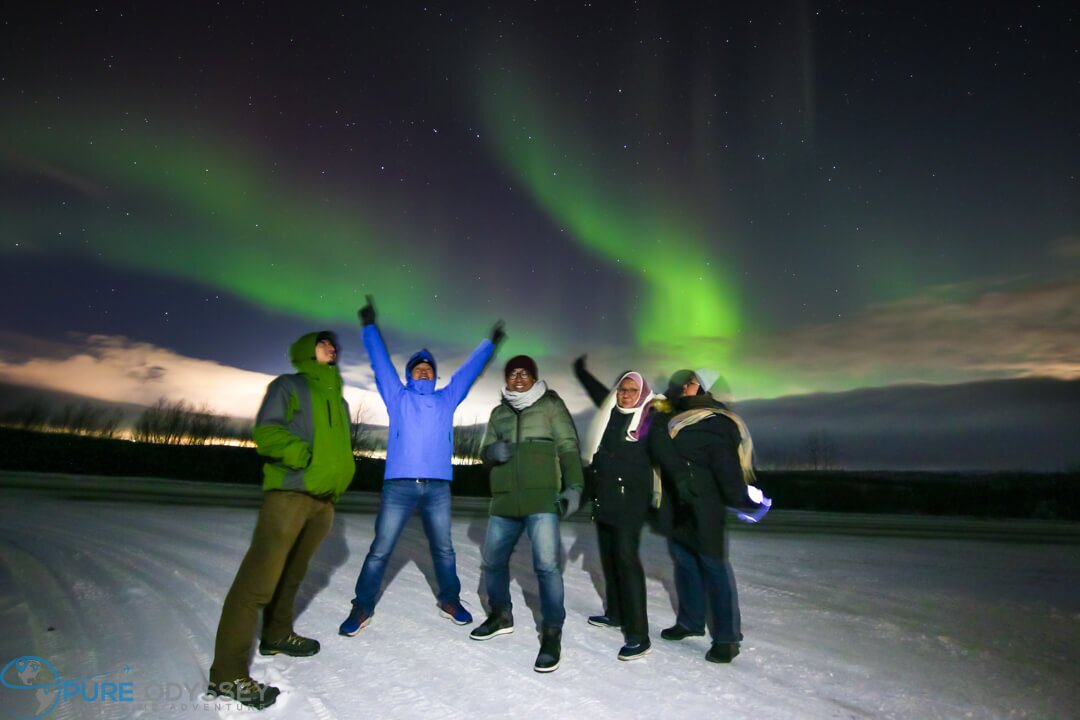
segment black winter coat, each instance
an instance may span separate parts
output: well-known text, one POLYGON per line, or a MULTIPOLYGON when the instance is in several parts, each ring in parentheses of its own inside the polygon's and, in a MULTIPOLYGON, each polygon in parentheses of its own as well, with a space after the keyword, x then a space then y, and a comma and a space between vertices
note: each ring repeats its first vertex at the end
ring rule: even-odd
MULTIPOLYGON (((651 431, 655 434, 654 443, 661 445, 668 443, 675 449, 676 464, 665 463, 665 479, 666 507, 661 523, 661 530, 667 532, 671 538, 702 554, 720 557, 727 557, 726 527, 727 507, 749 507, 754 503, 749 499, 738 456, 740 437, 738 427, 727 417, 716 415, 681 429, 675 438, 670 438, 666 428, 671 416, 657 414, 651 431)), ((686 398, 681 400, 678 409, 685 409, 686 398)))
POLYGON ((627 440, 626 433, 631 417, 613 408, 601 442, 593 458, 591 470, 593 477, 594 518, 599 522, 617 527, 631 530, 640 528, 644 524, 651 507, 653 487, 653 468, 646 439, 642 438, 635 442, 627 440))

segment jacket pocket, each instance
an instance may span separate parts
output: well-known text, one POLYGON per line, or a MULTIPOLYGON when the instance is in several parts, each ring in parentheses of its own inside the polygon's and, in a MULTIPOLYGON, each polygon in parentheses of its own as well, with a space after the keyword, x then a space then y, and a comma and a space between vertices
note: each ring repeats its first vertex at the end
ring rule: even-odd
POLYGON ((560 487, 560 475, 554 443, 549 439, 533 439, 516 445, 515 452, 519 454, 519 467, 521 487, 525 489, 553 489, 557 491, 560 487))
POLYGON ((489 474, 489 482, 492 495, 506 494, 511 491, 512 475, 511 464, 507 464, 493 467, 489 474))

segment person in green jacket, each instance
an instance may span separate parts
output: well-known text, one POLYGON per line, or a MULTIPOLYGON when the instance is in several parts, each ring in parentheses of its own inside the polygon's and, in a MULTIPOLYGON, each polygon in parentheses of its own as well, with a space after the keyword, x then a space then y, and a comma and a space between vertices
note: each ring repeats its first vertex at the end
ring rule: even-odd
POLYGON ((523 354, 510 359, 505 367, 506 384, 501 403, 491 412, 480 454, 490 469, 491 506, 482 556, 490 612, 486 620, 469 635, 473 640, 487 640, 513 631, 509 568, 509 559, 522 533, 527 532, 532 546, 533 564, 539 586, 542 618, 541 647, 533 668, 538 672, 552 672, 560 666, 561 636, 565 615, 559 519, 571 516, 579 507, 584 482, 577 435, 571 416, 561 398, 538 377, 535 360, 523 354))
POLYGON ((280 689, 253 680, 249 674, 249 659, 260 609, 263 617, 259 650, 262 655, 284 654, 297 657, 314 655, 321 649, 318 641, 298 635, 293 630, 294 601, 313 554, 328 533, 334 517, 334 504, 352 481, 356 467, 351 445, 350 412, 342 394, 342 379, 337 366, 338 344, 335 334, 326 331, 304 335, 290 347, 290 358, 299 373, 280 376, 270 383, 257 416, 253 434, 258 454, 267 458, 263 472, 264 497, 250 545, 225 600, 216 636, 214 661, 210 669, 208 695, 227 697, 259 710, 274 704, 280 689))

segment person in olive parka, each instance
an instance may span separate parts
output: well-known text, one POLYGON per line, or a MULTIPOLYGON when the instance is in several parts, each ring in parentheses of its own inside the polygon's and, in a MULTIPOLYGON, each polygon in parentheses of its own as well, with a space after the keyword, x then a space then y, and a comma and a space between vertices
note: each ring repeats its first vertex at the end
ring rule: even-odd
POLYGON ((351 443, 349 410, 342 393, 342 380, 337 366, 338 344, 335 334, 325 331, 304 335, 290 347, 290 358, 299 373, 280 376, 270 383, 257 415, 253 435, 258 453, 267 459, 263 469, 263 500, 250 546, 225 599, 216 637, 214 661, 209 673, 209 695, 230 698, 259 710, 275 703, 279 689, 256 681, 249 676, 249 658, 260 610, 263 618, 259 651, 263 655, 283 654, 300 657, 314 655, 321 649, 318 641, 298 635, 293 630, 294 601, 311 558, 331 528, 335 503, 353 480, 356 468, 351 443))
POLYGON ((470 633, 471 639, 484 641, 513 631, 509 566, 512 551, 523 532, 529 536, 539 588, 542 621, 540 650, 533 668, 540 673, 556 671, 561 662, 561 638, 565 615, 559 519, 568 517, 578 510, 584 483, 576 428, 563 400, 538 377, 535 360, 520 354, 507 362, 504 373, 506 381, 501 403, 492 411, 482 443, 481 456, 490 470, 489 480, 492 497, 483 551, 483 570, 490 611, 484 623, 470 633))

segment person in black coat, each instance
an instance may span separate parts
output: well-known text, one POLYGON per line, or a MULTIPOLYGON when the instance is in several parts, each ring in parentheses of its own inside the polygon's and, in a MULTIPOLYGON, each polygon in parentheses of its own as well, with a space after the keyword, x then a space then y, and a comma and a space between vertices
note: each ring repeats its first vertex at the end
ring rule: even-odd
POLYGON ((596 523, 599 549, 605 584, 605 609, 603 614, 591 616, 588 621, 594 626, 622 628, 625 643, 618 653, 619 660, 631 660, 643 657, 650 651, 646 605, 645 576, 639 553, 641 531, 654 503, 654 469, 645 437, 649 424, 650 402, 654 396, 643 376, 636 372, 625 372, 610 391, 585 368, 585 355, 574 362, 575 374, 599 409, 582 452, 587 463, 591 461, 589 491, 594 503, 593 519, 596 523))
POLYGON ((738 653, 743 634, 736 585, 728 554, 726 518, 731 511, 744 521, 757 522, 768 510, 772 502, 749 483, 753 478, 751 441, 742 420, 702 387, 699 374, 683 370, 672 376, 666 395, 670 399, 657 406, 649 444, 665 450, 656 452, 664 467, 666 511, 661 526, 669 537, 669 549, 674 560, 678 610, 675 625, 662 631, 661 638, 674 641, 704 634, 706 623, 706 597, 710 608, 712 644, 705 659, 718 663, 729 663, 738 653), (674 449, 677 460, 674 464, 666 459, 674 449))

